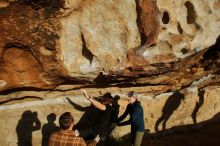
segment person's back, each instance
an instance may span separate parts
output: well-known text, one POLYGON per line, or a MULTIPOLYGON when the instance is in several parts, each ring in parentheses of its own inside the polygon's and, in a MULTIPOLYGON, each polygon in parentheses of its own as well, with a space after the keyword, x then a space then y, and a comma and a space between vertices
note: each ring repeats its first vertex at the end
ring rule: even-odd
POLYGON ((136 129, 135 130, 144 132, 145 128, 144 127, 144 118, 143 109, 139 101, 136 101, 133 106, 132 104, 131 107, 132 105, 130 113, 131 120, 131 124, 132 128, 136 129))
MULTIPOLYGON (((74 118, 73 117, 69 112, 63 113, 60 117, 59 121, 61 130, 57 132, 52 133, 49 140, 49 146, 87 146, 87 145, 83 138, 79 137, 78 138, 79 133, 77 134, 72 130, 74 118)), ((97 136, 96 139, 91 142, 88 146, 95 146, 99 140, 99 136, 97 136)))
POLYGON ((102 140, 106 138, 107 137, 110 126, 111 123, 110 123, 113 107, 110 105, 106 105, 106 110, 104 111, 100 111, 100 114, 99 119, 96 120, 96 123, 94 127, 92 127, 97 135, 98 134, 99 134, 102 140))
POLYGON ((80 137, 75 136, 74 132, 72 130, 64 131, 60 130, 62 131, 56 132, 55 132, 51 135, 50 139, 49 146, 85 146, 85 141, 80 137))

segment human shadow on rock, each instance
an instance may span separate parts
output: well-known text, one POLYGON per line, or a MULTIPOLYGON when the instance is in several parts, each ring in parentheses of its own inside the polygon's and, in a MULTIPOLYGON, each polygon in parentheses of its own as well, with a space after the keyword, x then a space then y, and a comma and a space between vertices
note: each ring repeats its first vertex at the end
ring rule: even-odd
POLYGON ((90 137, 87 137, 87 131, 84 130, 87 129, 91 129, 89 128, 94 127, 95 123, 99 116, 99 110, 92 105, 83 107, 83 106, 77 104, 68 98, 66 98, 68 101, 74 108, 75 109, 81 112, 85 112, 84 113, 80 119, 74 126, 73 130, 78 130, 80 134, 80 136, 86 139, 90 139, 90 137))
POLYGON ((184 98, 184 94, 183 94, 178 91, 177 91, 173 93, 167 100, 163 108, 162 112, 163 112, 161 116, 157 121, 155 125, 155 131, 158 131, 158 128, 161 122, 162 122, 162 130, 165 130, 166 128, 166 123, 175 110, 180 106, 182 98, 183 100, 184 98))
POLYGON ((200 101, 196 102, 196 105, 194 109, 192 114, 191 114, 194 124, 197 124, 197 120, 196 117, 198 112, 202 105, 203 105, 204 101, 205 90, 199 90, 198 94, 199 98, 199 100, 200 101))
POLYGON ((56 114, 52 113, 48 115, 47 118, 48 123, 47 121, 47 123, 43 125, 41 132, 42 132, 42 146, 48 146, 49 142, 49 138, 52 133, 59 130, 59 126, 56 126, 55 122, 56 118, 56 114))
POLYGON ((24 111, 21 117, 21 118, 18 122, 17 127, 16 125, 16 130, 18 141, 18 146, 32 146, 32 132, 35 131, 40 130, 41 126, 41 123, 39 119, 38 120, 38 116, 37 112, 33 112, 29 110, 25 111, 24 111))

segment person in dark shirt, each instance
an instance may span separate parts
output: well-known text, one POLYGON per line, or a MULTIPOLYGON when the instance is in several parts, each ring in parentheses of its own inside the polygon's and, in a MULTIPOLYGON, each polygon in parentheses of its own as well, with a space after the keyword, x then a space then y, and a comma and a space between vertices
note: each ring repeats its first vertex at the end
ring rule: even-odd
POLYGON ((114 125, 118 126, 131 125, 131 144, 134 146, 141 146, 142 139, 144 134, 145 127, 144 126, 144 116, 143 109, 140 103, 137 99, 137 93, 133 91, 130 91, 128 94, 129 100, 128 98, 129 103, 124 113, 116 120, 116 124, 114 125), (130 115, 130 119, 126 121, 122 122, 128 115, 128 114, 130 115))
MULTIPOLYGON (((100 99, 100 101, 96 100, 97 99, 92 98, 87 94, 86 90, 82 90, 84 89, 80 90, 82 91, 86 99, 90 101, 92 105, 94 105, 99 111, 98 110, 99 114, 98 119, 97 118, 94 126, 86 130, 87 135, 89 135, 89 134, 94 136, 96 135, 100 135, 100 142, 105 141, 109 135, 110 125, 112 124, 111 122, 113 110, 113 98, 110 93, 108 93, 104 95, 100 99)), ((84 132, 85 134, 85 131, 84 132)))

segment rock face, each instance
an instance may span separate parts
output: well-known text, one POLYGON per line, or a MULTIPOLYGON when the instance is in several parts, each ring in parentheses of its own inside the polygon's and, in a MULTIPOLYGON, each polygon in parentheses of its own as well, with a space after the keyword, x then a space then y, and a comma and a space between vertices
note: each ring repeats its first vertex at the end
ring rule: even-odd
MULTIPOLYGON (((220 27, 218 1, 184 1, 144 0, 136 1, 132 0, 112 1, 79 1, 64 1, 58 0, 34 1, 20 0, 18 1, 6 1, 2 2, 0 12, 1 29, 0 48, 1 66, 4 66, 1 70, 0 77, 6 84, 0 88, 0 90, 23 87, 52 88, 64 82, 69 80, 74 83, 80 81, 88 82, 92 84, 96 83, 107 76, 116 82, 129 79, 135 82, 132 78, 135 76, 160 74, 174 70, 179 67, 179 63, 189 59, 198 54, 196 60, 202 59, 202 51, 215 44, 216 40, 219 35, 220 27), (7 50, 11 50, 12 56, 16 56, 16 51, 12 51, 14 49, 24 51, 27 55, 18 57, 27 60, 29 56, 36 61, 35 66, 39 69, 30 69, 38 74, 35 80, 22 76, 31 76, 31 71, 27 72, 27 68, 18 63, 14 63, 13 71, 7 68, 8 61, 7 50), (13 81, 4 76, 14 76, 13 81)), ((28 66, 33 66, 32 62, 27 62, 28 66)), ((192 62, 187 67, 191 66, 196 62, 192 62)), ((149 82, 141 81, 147 84, 149 82)))
MULTIPOLYGON (((70 111, 75 117, 75 123, 81 122, 92 123, 91 116, 95 117, 94 112, 86 110, 90 103, 78 93, 71 90, 69 91, 58 91, 54 92, 40 91, 21 91, 7 95, 1 95, 2 98, 14 98, 14 100, 6 100, 2 103, 1 101, 0 112, 1 117, 0 122, 3 125, 0 131, 1 135, 7 135, 0 137, 1 145, 17 146, 17 142, 22 141, 26 142, 31 141, 32 145, 41 145, 41 143, 45 142, 45 138, 49 135, 50 130, 58 126, 58 119, 61 114, 66 111, 70 111), (69 97, 72 103, 68 102, 67 97, 69 97), (34 121, 27 121, 28 117, 34 121), (37 126, 37 121, 41 123, 37 126), (25 137, 29 135, 32 137, 25 137)), ((182 93, 169 92, 158 95, 150 94, 139 94, 142 105, 144 109, 145 125, 146 133, 150 131, 149 135, 153 135, 155 132, 158 133, 164 132, 165 134, 177 131, 185 131, 193 129, 197 129, 208 124, 212 125, 212 122, 219 121, 220 101, 219 93, 220 91, 220 86, 214 86, 210 87, 207 87, 202 90, 197 90, 199 89, 191 87, 180 92, 182 93)), ((107 90, 90 88, 91 89, 87 89, 90 95, 99 95, 96 93, 111 91, 113 95, 120 95, 122 98, 119 100, 120 110, 119 116, 125 111, 127 102, 125 98, 125 93, 130 89, 114 88, 105 88, 107 90)), ((113 133, 113 134, 117 139, 130 132, 130 126, 117 127, 113 133)), ((191 141, 193 143, 198 143, 198 145, 192 145, 194 146, 203 145, 202 140, 200 143, 197 138, 195 142, 191 141)), ((128 146, 127 140, 118 144, 124 146, 128 146)), ((212 137, 213 141, 208 141, 211 143, 214 141, 219 141, 219 138, 215 139, 212 137)), ((150 142, 144 139, 143 142, 148 143, 150 142)), ((113 143, 112 146, 116 144, 113 143)))
MULTIPOLYGON (((218 116, 212 117, 219 112, 220 64, 220 1, 216 0, 125 0, 1 0, 0 5, 0 111, 1 118, 0 123, 6 126, 0 131, 1 135, 8 135, 7 138, 0 139, 2 145, 15 146, 20 132, 16 131, 19 119, 23 120, 21 115, 35 115, 41 122, 41 126, 47 122, 47 116, 52 113, 58 116, 63 112, 68 110, 73 112, 77 122, 83 114, 70 106, 65 97, 69 95, 74 102, 84 105, 89 105, 80 96, 79 88, 86 88, 92 96, 102 95, 106 92, 110 92, 114 95, 118 94, 123 97, 119 102, 121 106, 120 112, 123 112, 126 104, 123 98, 128 91, 133 90, 139 93, 145 110, 145 117, 146 129, 150 129, 151 134, 160 131, 165 131, 181 125, 197 124, 210 119, 217 120, 218 116), (10 131, 11 127, 15 131, 10 131)), ((40 145, 42 135, 40 131, 29 131, 29 134, 33 132, 32 145, 40 145)), ((129 129, 116 129, 115 137, 127 134, 129 129)))

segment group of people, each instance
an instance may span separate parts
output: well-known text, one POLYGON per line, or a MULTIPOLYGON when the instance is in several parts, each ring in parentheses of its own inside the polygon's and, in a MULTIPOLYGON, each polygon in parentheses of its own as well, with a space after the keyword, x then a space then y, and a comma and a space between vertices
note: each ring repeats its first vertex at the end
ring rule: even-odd
POLYGON ((49 141, 49 146, 94 146, 97 144, 105 145, 105 141, 107 140, 113 129, 117 126, 131 125, 131 146, 141 146, 142 139, 144 134, 144 116, 143 109, 140 103, 137 99, 138 96, 136 92, 132 91, 128 92, 128 104, 126 109, 124 113, 118 118, 118 110, 113 97, 109 94, 102 97, 98 100, 89 96, 86 90, 80 90, 83 92, 84 96, 100 113, 99 119, 96 119, 95 126, 84 129, 79 130, 75 128, 74 123, 74 117, 70 112, 66 112, 61 115, 59 119, 60 130, 55 132, 51 134, 49 141), (130 116, 129 120, 123 121, 129 114, 130 116))

